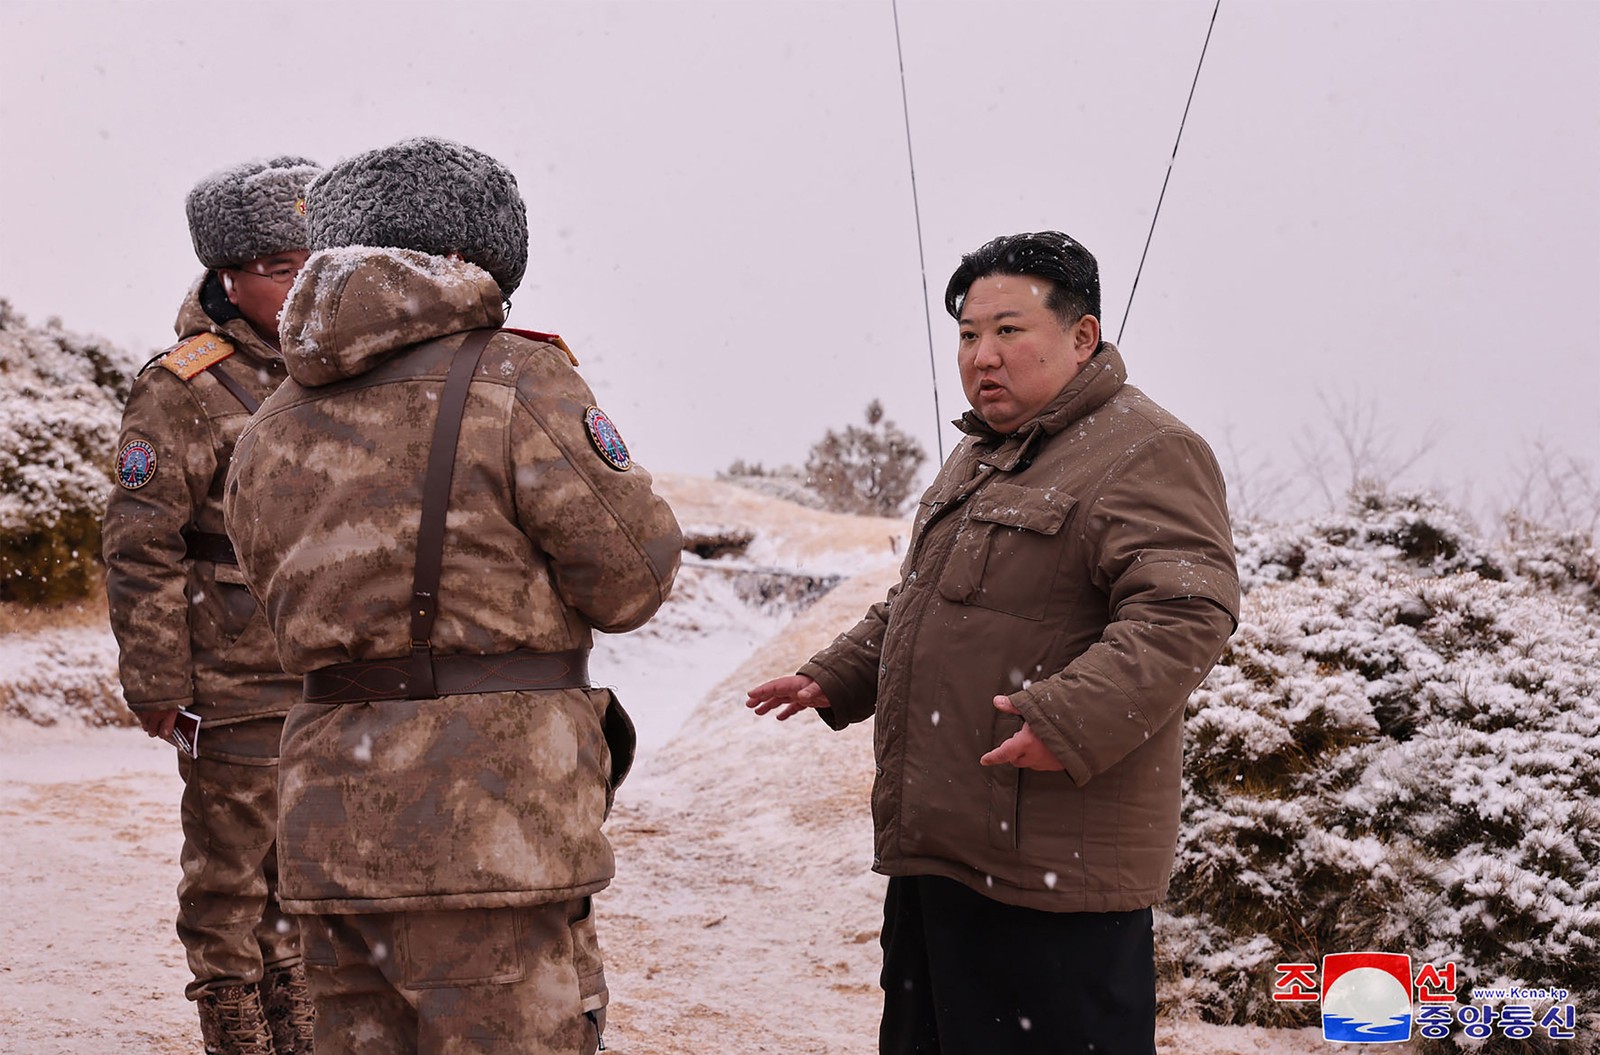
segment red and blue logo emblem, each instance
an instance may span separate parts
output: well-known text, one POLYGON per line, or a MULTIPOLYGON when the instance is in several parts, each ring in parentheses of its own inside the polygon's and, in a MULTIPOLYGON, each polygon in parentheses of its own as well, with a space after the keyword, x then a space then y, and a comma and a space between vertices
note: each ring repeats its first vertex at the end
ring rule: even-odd
POLYGON ((140 488, 149 482, 155 474, 157 464, 155 448, 146 440, 132 440, 125 444, 118 453, 115 465, 115 471, 118 481, 123 488, 131 490, 140 488))
POLYGON ((1402 954, 1363 952, 1324 955, 1322 1007, 1324 1039, 1328 1041, 1366 1043, 1406 1041, 1412 1032, 1412 979, 1410 956, 1402 954))
POLYGON ((591 405, 585 410, 584 421, 589 439, 599 455, 609 466, 618 471, 628 471, 632 465, 631 456, 613 421, 597 406, 591 405))

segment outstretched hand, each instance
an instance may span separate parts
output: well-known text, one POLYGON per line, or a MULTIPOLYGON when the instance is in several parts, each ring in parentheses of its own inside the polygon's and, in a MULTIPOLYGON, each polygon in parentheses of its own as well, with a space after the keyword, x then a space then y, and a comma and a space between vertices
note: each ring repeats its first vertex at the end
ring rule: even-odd
POLYGON ((809 677, 802 675, 791 675, 766 682, 748 691, 746 705, 761 716, 777 708, 777 720, 782 721, 808 708, 830 708, 831 704, 821 686, 809 677))
MULTIPOLYGON (((1020 769, 1029 769, 1043 771, 1060 771, 1064 769, 1063 765, 1036 735, 1025 720, 1019 731, 980 758, 980 763, 987 766, 1008 764, 1020 769)), ((1008 696, 998 695, 993 698, 993 705, 1001 712, 1014 715, 1021 715, 1008 696)))

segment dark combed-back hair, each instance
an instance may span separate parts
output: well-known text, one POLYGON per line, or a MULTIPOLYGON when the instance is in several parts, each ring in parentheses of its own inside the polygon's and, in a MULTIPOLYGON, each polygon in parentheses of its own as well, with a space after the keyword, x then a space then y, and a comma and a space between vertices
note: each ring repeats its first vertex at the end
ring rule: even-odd
POLYGON ((944 302, 947 312, 958 321, 966 297, 974 281, 993 275, 1034 276, 1048 280, 1053 286, 1044 303, 1068 326, 1087 313, 1099 319, 1101 295, 1097 261, 1091 253, 1072 238, 1060 232, 1046 231, 997 237, 973 252, 965 254, 946 287, 944 302))

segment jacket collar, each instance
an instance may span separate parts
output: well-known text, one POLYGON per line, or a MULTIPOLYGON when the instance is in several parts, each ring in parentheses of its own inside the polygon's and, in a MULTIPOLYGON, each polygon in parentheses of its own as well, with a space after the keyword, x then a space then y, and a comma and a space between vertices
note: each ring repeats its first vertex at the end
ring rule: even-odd
MULTIPOLYGON (((262 339, 242 316, 237 315, 219 321, 206 310, 207 284, 216 285, 215 270, 208 270, 191 286, 180 307, 174 328, 180 341, 206 333, 214 333, 225 337, 234 347, 236 354, 242 354, 256 365, 281 370, 282 354, 262 339)), ((215 295, 221 297, 221 290, 217 287, 215 295)))
POLYGON ((505 319, 499 287, 489 273, 474 264, 419 252, 385 248, 351 247, 318 251, 309 257, 286 301, 279 326, 288 374, 301 385, 314 387, 365 374, 406 347, 469 329, 500 326, 505 319))
POLYGON ((1060 432, 1078 420, 1092 413, 1113 397, 1126 384, 1126 370, 1119 351, 1111 342, 1103 342, 1098 350, 1054 399, 1044 407, 1038 415, 1010 434, 1002 434, 992 428, 974 411, 968 410, 954 424, 977 441, 977 461, 1001 471, 1013 471, 1044 438, 1060 432))

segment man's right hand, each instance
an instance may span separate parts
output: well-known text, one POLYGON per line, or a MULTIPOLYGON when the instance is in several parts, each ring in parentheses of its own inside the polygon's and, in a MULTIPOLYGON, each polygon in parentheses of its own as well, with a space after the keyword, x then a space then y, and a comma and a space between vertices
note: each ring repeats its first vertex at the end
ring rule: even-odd
POLYGON ((138 712, 137 716, 141 725, 148 736, 166 738, 171 736, 178 714, 178 708, 138 712))
POLYGON ((761 716, 777 708, 777 719, 782 721, 808 708, 830 708, 831 704, 821 687, 812 679, 803 675, 791 675, 766 682, 748 691, 746 705, 761 716))

